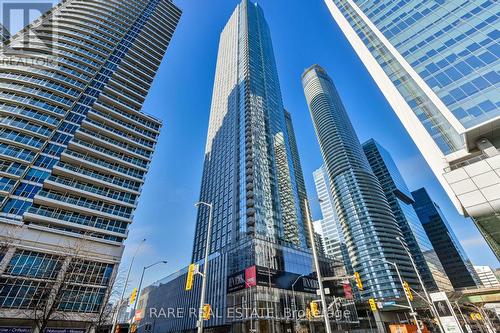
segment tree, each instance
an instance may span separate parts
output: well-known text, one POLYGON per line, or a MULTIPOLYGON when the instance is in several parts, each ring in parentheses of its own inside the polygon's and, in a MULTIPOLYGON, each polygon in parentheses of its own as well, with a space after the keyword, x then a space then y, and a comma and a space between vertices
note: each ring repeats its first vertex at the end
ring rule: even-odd
MULTIPOLYGON (((0 262, 2 257, 10 250, 8 249, 14 248, 17 243, 19 239, 19 235, 25 227, 24 225, 15 225, 3 224, 0 230, 0 262)), ((0 268, 0 273, 3 273, 1 269, 0 268)))
MULTIPOLYGON (((35 324, 37 332, 44 332, 50 321, 57 320, 72 320, 75 310, 73 307, 77 304, 84 303, 84 300, 93 299, 101 297, 95 288, 91 288, 80 290, 79 285, 92 284, 88 281, 94 277, 86 274, 86 267, 90 262, 87 257, 89 252, 86 237, 85 237, 61 246, 63 254, 59 256, 57 260, 58 271, 56 279, 51 281, 48 288, 39 288, 36 293, 33 299, 35 303, 28 316, 32 318, 35 324)), ((100 304, 95 304, 100 308, 96 309, 86 309, 87 315, 86 321, 93 323, 97 322, 102 323, 105 319, 105 313, 107 294, 110 293, 108 287, 112 280, 112 279, 102 286, 104 290, 104 297, 100 304)))
POLYGON ((105 296, 99 311, 97 315, 91 322, 91 328, 94 328, 97 332, 101 328, 108 325, 112 325, 112 321, 116 313, 120 308, 114 300, 118 299, 120 296, 120 290, 122 290, 124 286, 125 279, 124 272, 122 271, 118 273, 113 277, 105 296))

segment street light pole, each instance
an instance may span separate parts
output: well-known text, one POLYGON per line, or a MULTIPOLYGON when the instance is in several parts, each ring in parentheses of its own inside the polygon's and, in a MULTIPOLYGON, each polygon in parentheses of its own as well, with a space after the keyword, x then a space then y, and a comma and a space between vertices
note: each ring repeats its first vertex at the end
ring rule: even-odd
POLYGON ((147 239, 143 239, 137 247, 130 264, 129 267, 125 282, 120 299, 118 303, 118 307, 117 310, 114 315, 112 329, 111 328, 111 333, 115 333, 115 331, 118 319, 118 313, 123 302, 123 300, 128 284, 128 282, 132 267, 136 257, 140 249, 146 240, 147 239))
POLYGON ((328 310, 325 293, 324 291, 322 277, 320 269, 319 260, 317 254, 312 225, 310 218, 310 214, 307 199, 305 199, 305 204, 307 221, 309 234, 313 255, 317 276, 323 310, 323 314, 325 323, 326 333, 332 333, 328 314, 328 310))
POLYGON ((299 275, 292 284, 291 289, 292 287, 292 295, 294 307, 294 311, 293 316, 295 323, 296 328, 298 331, 299 321, 298 323, 297 312, 297 307, 295 293, 294 288, 295 284, 299 281, 299 279, 303 277, 305 275, 299 275))
POLYGON ((133 309, 132 314, 134 317, 132 318, 135 318, 135 315, 137 304, 141 294, 141 289, 144 276, 146 270, 152 267, 161 263, 165 264, 167 263, 166 259, 165 261, 159 261, 155 263, 148 266, 143 267, 143 269, 140 281, 138 288, 138 291, 137 296, 135 300, 133 309))
POLYGON ((208 269, 208 259, 210 252, 211 238, 212 218, 213 204, 200 201, 195 204, 196 207, 203 205, 207 206, 209 209, 209 217, 207 229, 207 238, 206 243, 204 263, 204 267, 202 277, 202 286, 201 291, 199 311, 198 326, 197 333, 203 333, 203 320, 202 315, 205 302, 206 285, 208 269))
POLYGON ((409 251, 404 243, 400 237, 396 237, 396 239, 400 242, 408 256, 410 260, 418 278, 420 284, 426 297, 428 303, 430 307, 431 311, 435 318, 438 324, 438 326, 441 332, 442 333, 444 332, 440 321, 437 315, 437 312, 432 301, 431 300, 428 292, 424 284, 420 274, 412 257, 409 251))
MULTIPOLYGON (((413 318, 417 327, 417 331, 418 333, 422 333, 421 329, 416 316, 416 313, 413 308, 410 300, 408 295, 405 291, 404 293, 411 312, 410 314, 413 318)), ((404 282, 401 275, 398 267, 396 263, 392 262, 379 258, 373 258, 375 259, 371 259, 371 261, 377 260, 391 265, 395 267, 398 277, 403 288, 404 290, 404 282)))
MULTIPOLYGON (((250 319, 250 332, 252 333, 254 332, 253 325, 253 306, 256 304, 252 305, 252 300, 251 298, 252 294, 251 290, 252 286, 245 280, 245 283, 248 291, 247 295, 248 299, 247 301, 251 308, 250 307, 251 312, 250 319)), ((254 302, 255 300, 255 295, 254 297, 254 302)))

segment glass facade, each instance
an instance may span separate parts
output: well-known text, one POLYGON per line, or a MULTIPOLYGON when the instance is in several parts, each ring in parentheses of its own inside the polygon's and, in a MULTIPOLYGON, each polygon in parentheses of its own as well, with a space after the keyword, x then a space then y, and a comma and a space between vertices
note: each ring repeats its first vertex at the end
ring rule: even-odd
MULTIPOLYGON (((298 322, 302 329, 312 324, 315 328, 324 327, 324 323, 319 317, 310 322, 304 316, 295 323, 291 310, 303 311, 310 306, 310 302, 318 297, 315 291, 318 287, 310 251, 277 244, 273 242, 255 238, 247 238, 230 245, 209 257, 209 267, 207 286, 207 295, 211 306, 212 318, 203 325, 222 333, 235 332, 249 332, 251 327, 262 332, 285 332, 298 322)), ((151 316, 151 309, 179 309, 183 315, 156 317, 156 327, 167 333, 192 329, 196 326, 196 316, 190 314, 197 312, 201 283, 201 279, 195 279, 192 291, 184 290, 187 272, 185 268, 145 288, 141 296, 138 308, 145 322, 154 320, 155 316, 151 316)), ((339 309, 350 310, 350 318, 341 318, 332 323, 332 327, 339 329, 348 322, 355 325, 360 325, 353 300, 342 299, 339 309)), ((323 276, 334 276, 341 267, 339 262, 335 263, 326 258, 320 258, 320 268, 323 276)), ((332 294, 326 297, 330 304, 333 300, 332 295, 337 296, 342 295, 343 291, 342 287, 326 282, 332 294)), ((204 269, 200 260, 200 271, 204 269)), ((361 323, 367 327, 369 323, 361 323)))
POLYGON ((430 197, 425 189, 422 188, 411 193, 415 201, 413 205, 426 233, 432 244, 442 265, 454 288, 477 287, 480 283, 471 263, 439 207, 430 197))
POLYGON ((424 229, 412 205, 414 201, 412 196, 390 153, 376 141, 372 139, 363 144, 363 148, 370 164, 383 189, 392 211, 403 233, 405 242, 425 285, 428 290, 440 290, 449 291, 454 290, 448 278, 424 229))
POLYGON ((500 79, 500 18, 497 1, 485 0, 472 1, 416 0, 373 1, 355 0, 324 0, 332 15, 398 116, 459 212, 470 216, 495 254, 500 260, 500 235, 496 232, 500 225, 500 202, 497 195, 489 195, 500 191, 500 180, 493 176, 479 175, 474 170, 487 167, 492 171, 498 167, 498 153, 500 149, 500 97, 498 90, 500 79), (489 181, 480 181, 475 178, 487 177, 489 181))
POLYGON ((0 53, 0 223, 9 245, 2 249, 0 309, 30 309, 46 301, 57 276, 68 276, 69 282, 63 288, 57 310, 78 313, 96 313, 101 308, 114 271, 120 261, 125 240, 161 127, 161 121, 142 112, 141 108, 182 12, 170 1, 152 0, 99 0, 88 2, 69 0, 60 3, 6 42, 0 53), (79 247, 84 243, 86 249, 73 258, 67 257, 74 246, 79 247), (80 255, 97 261, 79 260, 80 255))
MULTIPOLYGON (((214 204, 211 253, 247 237, 265 239, 278 243, 286 243, 296 247, 307 248, 308 241, 304 221, 304 206, 299 203, 305 199, 305 188, 290 117, 284 111, 269 30, 260 7, 245 0, 235 10, 221 34, 208 131, 200 200, 214 204)), ((202 206, 198 212, 193 253, 194 262, 204 257, 209 210, 202 206)))
POLYGON ((332 0, 345 17, 407 101, 445 155, 463 148, 458 133, 454 130, 429 98, 423 95, 411 75, 405 71, 362 16, 359 11, 367 18, 433 91, 451 113, 466 129, 491 120, 500 115, 500 98, 496 92, 500 77, 500 33, 499 29, 500 15, 495 10, 495 1, 471 1, 467 0, 453 1, 422 0, 402 1, 388 1, 332 0))
MULTIPOLYGON (((245 318, 236 323, 226 316, 228 312, 242 304, 242 295, 248 295, 245 302, 250 307, 249 297, 253 300, 261 300, 274 309, 285 306, 283 286, 270 282, 267 286, 255 285, 242 292, 231 287, 236 275, 251 268, 296 278, 303 274, 312 275, 312 256, 309 249, 310 243, 306 225, 307 197, 291 116, 283 106, 270 32, 260 5, 244 0, 235 9, 220 36, 200 195, 200 200, 213 205, 213 220, 210 249, 211 262, 209 266, 207 288, 207 302, 223 316, 206 322, 205 326, 217 327, 222 331, 238 332, 237 325, 249 324, 251 318, 245 318)), ((204 258, 210 210, 201 205, 198 211, 193 250, 193 262, 202 262, 204 258)), ((285 330, 286 320, 275 314, 254 322, 264 331, 274 324, 276 333, 285 330)), ((325 274, 334 275, 333 267, 340 264, 322 257, 325 274)), ((193 321, 183 320, 164 324, 174 327, 193 328, 193 321)), ((171 290, 173 304, 185 305, 183 293, 171 290)), ((200 286, 195 286, 188 298, 196 300, 200 286)))
POLYGON ((339 219, 346 244, 352 270, 360 273, 365 288, 360 294, 365 298, 390 299, 402 296, 401 285, 394 267, 382 260, 397 264, 404 279, 413 286, 418 288, 417 280, 410 261, 397 237, 403 238, 403 234, 394 217, 383 191, 368 162, 333 82, 324 69, 317 65, 313 65, 303 73, 302 80, 305 94, 331 184, 337 215, 339 219))
POLYGON ((342 261, 344 260, 345 250, 345 243, 338 217, 336 213, 334 199, 328 173, 326 167, 323 165, 322 167, 314 171, 313 176, 322 214, 321 225, 323 243, 326 254, 342 261))

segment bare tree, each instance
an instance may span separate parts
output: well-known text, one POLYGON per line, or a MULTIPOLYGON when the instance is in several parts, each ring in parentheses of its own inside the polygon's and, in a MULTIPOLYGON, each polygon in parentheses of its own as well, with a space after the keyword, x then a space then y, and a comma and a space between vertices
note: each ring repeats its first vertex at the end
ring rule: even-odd
POLYGON ((99 311, 96 317, 92 320, 91 325, 97 331, 102 328, 108 325, 112 325, 112 321, 116 312, 119 311, 119 306, 118 306, 112 302, 120 297, 120 291, 123 289, 125 280, 124 272, 120 270, 116 275, 111 281, 99 311))
POLYGON ((0 255, 5 255, 8 251, 8 250, 12 248, 16 245, 19 240, 19 235, 24 227, 25 226, 17 225, 2 224, 2 228, 0 230, 0 255))
POLYGON ((45 288, 39 288, 33 298, 33 309, 28 316, 32 318, 38 332, 43 333, 51 320, 71 320, 72 315, 71 310, 65 311, 64 305, 76 302, 87 296, 90 292, 81 293, 77 285, 85 282, 86 277, 82 272, 89 261, 85 256, 87 252, 87 240, 83 236, 82 238, 61 246, 62 255, 57 260, 57 275, 55 279, 49 282, 45 288))

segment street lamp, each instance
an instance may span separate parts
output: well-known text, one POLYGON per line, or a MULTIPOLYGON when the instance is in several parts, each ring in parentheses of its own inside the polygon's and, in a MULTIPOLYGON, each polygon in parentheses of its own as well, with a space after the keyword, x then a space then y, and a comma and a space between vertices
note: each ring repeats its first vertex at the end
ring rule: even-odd
POLYGON ((128 284, 128 282, 132 267, 136 257, 140 249, 146 240, 147 239, 142 239, 142 240, 139 245, 138 245, 130 263, 123 289, 120 299, 118 303, 118 307, 114 315, 112 328, 110 332, 114 333, 115 331, 118 319, 118 313, 120 309, 123 302, 123 300, 128 284))
MULTIPOLYGON (((399 279, 404 290, 404 282, 402 278, 398 267, 396 263, 388 261, 384 259, 378 258, 374 258, 369 260, 372 262, 377 261, 379 261, 392 265, 396 270, 399 279)), ((422 333, 421 329, 416 316, 416 313, 413 308, 410 300, 408 295, 405 291, 404 294, 405 294, 409 307, 411 313, 410 314, 414 319, 415 323, 417 327, 417 331, 418 333, 422 333)))
POLYGON ((426 297, 427 301, 434 316, 437 321, 438 325, 439 328, 441 332, 444 332, 443 327, 442 329, 441 323, 437 315, 437 311, 434 307, 434 305, 431 300, 427 290, 424 284, 420 274, 412 257, 409 251, 406 246, 403 242, 401 238, 399 236, 395 238, 401 243, 401 244, 408 256, 410 260, 418 278, 420 284, 426 297))
POLYGON ((140 281, 138 288, 138 292, 137 296, 135 300, 133 309, 132 314, 134 317, 135 319, 135 315, 137 304, 141 294, 141 289, 144 276, 146 270, 156 265, 161 264, 167 264, 167 261, 165 260, 163 261, 159 261, 152 264, 148 266, 143 267, 143 269, 140 281))
POLYGON ((203 333, 203 320, 202 314, 205 301, 206 285, 207 276, 208 270, 208 259, 210 252, 211 238, 212 218, 213 204, 200 201, 195 204, 196 207, 203 205, 209 208, 209 217, 207 231, 207 235, 205 251, 204 266, 204 270, 202 276, 202 285, 200 298, 200 302, 198 324, 198 328, 197 333, 203 333))
MULTIPOLYGON (((245 280, 245 282, 248 292, 246 293, 247 295, 248 300, 247 301, 250 307, 251 312, 250 319, 250 332, 254 332, 253 325, 253 306, 254 308, 255 304, 252 305, 252 301, 251 298, 252 294, 251 290, 252 286, 245 280)), ((254 297, 254 301, 255 303, 255 295, 254 297)))
POLYGON ((298 323, 297 312, 297 307, 295 293, 294 288, 295 284, 299 281, 300 278, 304 277, 303 273, 302 275, 298 276, 292 284, 291 289, 292 287, 292 295, 294 307, 294 310, 293 317, 295 321, 295 325, 297 330, 298 330, 299 322, 298 323))
POLYGON ((324 292, 322 277, 320 269, 319 261, 317 253, 312 224, 310 218, 309 206, 306 198, 305 200, 306 216, 310 240, 316 272, 317 277, 318 281, 322 305, 324 313, 323 315, 324 317, 326 333, 330 333, 332 332, 329 319, 328 313, 328 309, 326 301, 325 290, 324 292))

